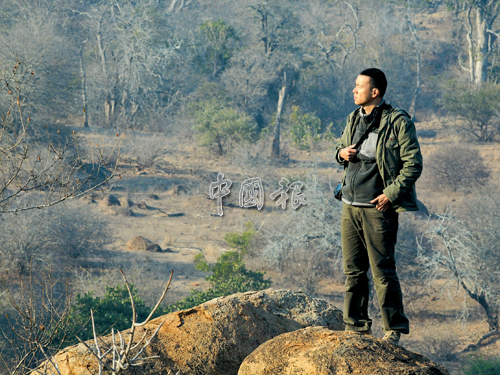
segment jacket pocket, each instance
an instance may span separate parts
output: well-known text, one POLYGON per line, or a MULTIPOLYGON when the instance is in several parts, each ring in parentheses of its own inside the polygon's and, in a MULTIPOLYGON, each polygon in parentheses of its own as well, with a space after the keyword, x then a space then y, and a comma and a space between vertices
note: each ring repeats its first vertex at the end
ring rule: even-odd
POLYGON ((395 179, 395 174, 401 169, 400 146, 396 139, 388 139, 385 144, 385 164, 389 171, 391 175, 391 179, 395 179))

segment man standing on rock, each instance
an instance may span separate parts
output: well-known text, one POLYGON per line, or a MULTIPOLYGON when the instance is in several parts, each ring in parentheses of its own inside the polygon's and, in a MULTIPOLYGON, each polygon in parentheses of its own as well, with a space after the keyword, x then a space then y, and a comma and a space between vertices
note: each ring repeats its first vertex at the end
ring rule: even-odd
POLYGON ((369 285, 367 273, 370 266, 381 311, 385 335, 383 339, 395 345, 399 344, 400 334, 409 334, 409 322, 404 312, 401 288, 396 272, 395 253, 398 225, 398 212, 418 210, 414 184, 421 174, 423 163, 415 127, 408 114, 387 104, 384 99, 387 83, 385 74, 379 69, 371 68, 363 71, 358 75, 353 91, 355 104, 360 106, 348 116, 347 124, 336 150, 336 159, 345 169, 341 190, 341 199, 343 203, 341 222, 342 249, 346 280, 345 287, 344 320, 347 330, 371 335, 372 320, 368 317, 369 285))

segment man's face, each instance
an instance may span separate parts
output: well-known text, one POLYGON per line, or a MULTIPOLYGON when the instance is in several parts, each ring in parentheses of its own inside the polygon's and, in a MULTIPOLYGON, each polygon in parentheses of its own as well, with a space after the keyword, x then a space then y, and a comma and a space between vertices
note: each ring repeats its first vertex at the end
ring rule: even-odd
POLYGON ((355 87, 353 90, 354 98, 354 104, 361 106, 367 106, 371 104, 377 98, 379 94, 379 89, 373 88, 370 82, 370 77, 363 75, 358 75, 356 80, 355 87))

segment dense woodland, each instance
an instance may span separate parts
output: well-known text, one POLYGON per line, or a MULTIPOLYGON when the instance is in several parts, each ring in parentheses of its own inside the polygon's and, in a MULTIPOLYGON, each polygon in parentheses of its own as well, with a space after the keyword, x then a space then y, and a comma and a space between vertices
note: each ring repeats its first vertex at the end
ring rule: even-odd
MULTIPOLYGON (((3 0, 0 5, 0 234, 0 269, 3 273, 0 306, 12 319, 0 322, 4 339, 0 341, 1 367, 13 374, 23 373, 58 348, 77 341, 64 335, 88 323, 82 311, 95 303, 119 309, 129 292, 117 282, 104 292, 70 301, 62 285, 52 282, 78 262, 82 268, 91 269, 89 257, 112 244, 105 218, 89 209, 83 211, 73 198, 81 198, 124 172, 120 159, 149 168, 166 148, 147 137, 169 139, 168 147, 191 142, 209 157, 238 164, 245 146, 259 169, 285 166, 291 149, 313 153, 330 149, 339 137, 348 114, 355 109, 351 96, 356 74, 366 67, 378 67, 387 74, 389 84, 386 101, 411 113, 421 139, 438 139, 439 146, 425 153, 424 191, 432 191, 428 217, 402 219, 398 249, 399 261, 409 265, 401 271, 407 298, 413 302, 425 297, 424 286, 433 284, 460 294, 455 321, 465 321, 475 313, 487 326, 473 342, 448 335, 440 340, 428 333, 415 348, 439 361, 461 363, 455 374, 484 374, 474 367, 500 366, 497 356, 487 355, 469 363, 469 354, 496 344, 499 338, 500 290, 500 213, 497 173, 480 150, 494 150, 500 138, 500 1, 496 0, 308 0, 90 0, 3 0), (31 278, 41 280, 44 313, 36 315, 45 323, 23 316, 23 302, 34 311, 39 307, 31 278), (123 144, 123 133, 137 136, 135 142, 123 144), (452 197, 455 205, 439 204, 441 197, 452 197), (65 265, 53 276, 54 263, 65 265), (432 122, 440 125, 430 128, 418 125, 432 122)), ((262 287, 299 285, 308 293, 319 295, 318 283, 328 277, 342 284, 338 222, 338 208, 325 181, 313 173, 307 175, 309 206, 266 228, 256 221, 224 237, 232 249, 213 264, 198 256, 196 269, 207 274, 207 290, 180 297, 158 313, 184 308, 214 297, 262 287), (250 253, 253 264, 276 277, 265 280, 262 273, 244 266, 250 253)), ((128 314, 122 311, 101 321, 102 329, 128 314)), ((154 298, 136 302, 145 317, 154 298)), ((72 276, 65 286, 79 281, 72 276)))
MULTIPOLYGON (((465 102, 463 95, 472 95, 470 90, 484 87, 486 97, 494 88, 499 76, 496 20, 499 11, 497 1, 384 1, 358 2, 314 1, 305 3, 299 1, 247 2, 233 1, 75 1, 7 1, 3 2, 1 10, 1 64, 7 73, 18 60, 34 73, 33 79, 23 87, 20 98, 26 111, 40 124, 81 122, 86 126, 178 132, 180 119, 197 110, 220 112, 229 111, 246 120, 246 130, 255 136, 272 125, 281 89, 285 86, 287 107, 298 106, 303 113, 314 113, 321 121, 320 133, 325 132, 332 123, 332 131, 337 135, 346 114, 353 109, 351 94, 353 77, 365 66, 377 66, 386 71, 391 84, 387 100, 419 117, 445 109, 461 112, 446 100, 442 104, 443 94, 458 95, 454 101, 465 102), (195 101, 201 108, 189 107, 195 101)), ((486 130, 478 138, 489 141, 492 135, 486 130)))

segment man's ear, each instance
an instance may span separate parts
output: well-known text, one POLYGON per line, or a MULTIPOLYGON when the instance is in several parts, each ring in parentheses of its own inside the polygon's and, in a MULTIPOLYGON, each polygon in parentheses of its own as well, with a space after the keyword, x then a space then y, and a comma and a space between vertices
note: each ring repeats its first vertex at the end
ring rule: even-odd
POLYGON ((380 96, 380 92, 378 88, 373 88, 372 91, 372 98, 375 98, 380 96))

